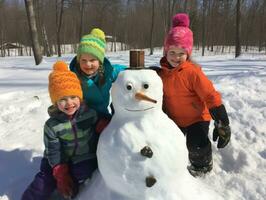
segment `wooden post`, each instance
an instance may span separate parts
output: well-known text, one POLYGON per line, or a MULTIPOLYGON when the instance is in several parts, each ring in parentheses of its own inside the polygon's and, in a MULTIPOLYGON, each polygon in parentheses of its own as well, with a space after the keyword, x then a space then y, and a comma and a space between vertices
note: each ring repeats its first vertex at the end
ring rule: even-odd
POLYGON ((128 67, 133 68, 143 68, 144 66, 144 57, 145 53, 144 50, 130 50, 130 66, 128 67))

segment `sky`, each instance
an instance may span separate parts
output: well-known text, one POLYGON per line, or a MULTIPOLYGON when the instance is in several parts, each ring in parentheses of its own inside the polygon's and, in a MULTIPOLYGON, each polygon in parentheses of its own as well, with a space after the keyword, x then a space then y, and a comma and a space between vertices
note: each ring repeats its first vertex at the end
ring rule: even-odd
MULTIPOLYGON (((233 54, 200 56, 200 52, 195 52, 193 60, 200 64, 203 70, 212 81, 217 90, 220 91, 231 122, 232 135, 230 144, 225 149, 216 149, 216 143, 212 142, 214 165, 213 171, 206 176, 195 180, 190 178, 188 182, 184 178, 184 183, 196 185, 195 192, 199 187, 203 191, 210 191, 209 199, 213 198, 215 193, 227 200, 241 199, 248 200, 262 200, 266 195, 266 122, 266 55, 244 54, 239 58, 235 59, 233 54)), ((22 193, 38 171, 43 151, 43 125, 48 118, 47 109, 50 103, 47 87, 48 81, 48 75, 57 57, 45 58, 39 66, 35 66, 33 57, 6 57, 0 59, 0 200, 19 200, 22 193)), ((128 65, 129 52, 107 53, 107 57, 114 63, 128 65)), ((146 52, 145 61, 145 66, 157 65, 162 54, 162 50, 157 50, 154 55, 150 56, 146 52)), ((69 63, 73 55, 64 55, 61 59, 69 63)), ((95 185, 99 180, 96 171, 95 176, 95 185)), ((188 191, 186 195, 193 194, 193 191, 188 191)), ((209 130, 213 129, 212 122, 209 130)), ((210 139, 212 135, 210 130, 210 139)))

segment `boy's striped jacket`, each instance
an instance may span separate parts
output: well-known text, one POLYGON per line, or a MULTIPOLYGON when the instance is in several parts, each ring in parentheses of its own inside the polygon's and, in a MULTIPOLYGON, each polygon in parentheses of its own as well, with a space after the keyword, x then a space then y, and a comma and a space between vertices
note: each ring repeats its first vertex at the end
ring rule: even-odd
POLYGON ((97 120, 97 116, 96 111, 88 108, 85 104, 81 104, 80 108, 71 119, 64 113, 60 111, 53 106, 49 107, 48 110, 50 117, 46 122, 44 128, 44 143, 45 147, 44 156, 48 159, 49 163, 52 167, 58 164, 71 162, 76 163, 89 159, 96 158, 96 151, 99 135, 95 131, 95 125, 97 120))

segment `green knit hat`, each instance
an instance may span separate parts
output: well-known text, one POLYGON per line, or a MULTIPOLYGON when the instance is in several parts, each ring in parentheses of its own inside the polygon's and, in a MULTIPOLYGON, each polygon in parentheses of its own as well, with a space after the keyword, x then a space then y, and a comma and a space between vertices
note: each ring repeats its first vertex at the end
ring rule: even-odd
POLYGON ((106 42, 105 39, 105 34, 102 30, 98 28, 93 28, 95 29, 92 29, 91 33, 82 37, 78 48, 77 55, 77 61, 79 61, 81 54, 87 53, 92 55, 96 57, 102 64, 104 59, 105 53, 106 42))

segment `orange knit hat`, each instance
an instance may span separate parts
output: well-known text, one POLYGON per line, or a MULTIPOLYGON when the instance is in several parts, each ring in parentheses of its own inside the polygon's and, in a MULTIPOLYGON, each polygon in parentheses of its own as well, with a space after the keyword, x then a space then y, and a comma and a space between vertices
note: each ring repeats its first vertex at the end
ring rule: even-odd
POLYGON ((76 74, 68 70, 68 67, 66 63, 62 61, 57 61, 53 66, 53 70, 50 74, 49 77, 49 93, 51 100, 52 104, 56 104, 57 101, 66 96, 78 96, 82 101, 83 95, 79 79, 77 78, 76 74))

